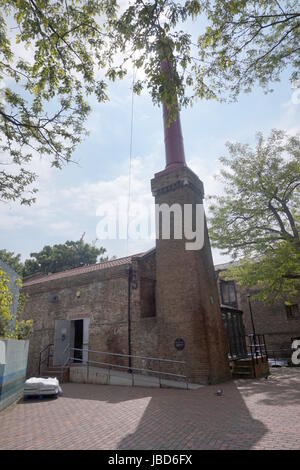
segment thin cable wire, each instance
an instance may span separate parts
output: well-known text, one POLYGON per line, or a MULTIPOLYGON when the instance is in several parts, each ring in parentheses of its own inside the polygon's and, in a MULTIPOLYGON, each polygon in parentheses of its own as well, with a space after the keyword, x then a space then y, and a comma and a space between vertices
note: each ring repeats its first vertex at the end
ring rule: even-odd
POLYGON ((127 240, 126 251, 128 254, 129 227, 129 216, 130 212, 131 192, 131 184, 132 160, 133 138, 133 134, 134 112, 134 91, 135 73, 135 69, 133 69, 132 84, 131 110, 131 116, 130 137, 130 141, 129 160, 129 164, 128 185, 128 190, 127 211, 127 224, 126 238, 127 240))

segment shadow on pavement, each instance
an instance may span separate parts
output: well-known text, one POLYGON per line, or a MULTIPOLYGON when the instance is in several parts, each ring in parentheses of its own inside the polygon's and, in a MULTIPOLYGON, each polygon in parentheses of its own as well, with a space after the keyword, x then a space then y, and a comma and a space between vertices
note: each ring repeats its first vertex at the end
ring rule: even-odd
POLYGON ((106 386, 78 384, 73 388, 71 383, 64 386, 64 397, 87 400, 97 400, 116 403, 148 397, 149 401, 138 423, 134 433, 129 434, 119 442, 118 449, 251 449, 263 437, 267 430, 264 424, 252 417, 238 387, 235 382, 229 382, 220 386, 209 386, 196 390, 189 391, 169 389, 162 389, 136 388, 117 386, 106 386), (216 392, 221 386, 224 392, 224 396, 217 396, 216 392))
POLYGON ((254 394, 262 395, 258 397, 257 402, 261 404, 273 406, 281 406, 283 407, 293 405, 300 405, 300 368, 281 367, 283 368, 276 369, 271 368, 271 374, 266 381, 266 379, 262 379, 255 381, 244 381, 241 385, 245 398, 254 394))

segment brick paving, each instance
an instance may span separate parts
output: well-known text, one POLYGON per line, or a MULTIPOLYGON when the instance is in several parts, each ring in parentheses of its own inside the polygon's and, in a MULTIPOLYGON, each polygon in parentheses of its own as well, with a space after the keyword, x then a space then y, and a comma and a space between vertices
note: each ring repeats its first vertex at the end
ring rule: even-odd
POLYGON ((269 379, 230 382, 222 385, 224 396, 219 397, 215 393, 220 386, 210 386, 191 391, 77 384, 63 384, 64 395, 56 399, 26 400, 0 413, 0 449, 300 449, 300 369, 274 369, 272 375, 269 379))

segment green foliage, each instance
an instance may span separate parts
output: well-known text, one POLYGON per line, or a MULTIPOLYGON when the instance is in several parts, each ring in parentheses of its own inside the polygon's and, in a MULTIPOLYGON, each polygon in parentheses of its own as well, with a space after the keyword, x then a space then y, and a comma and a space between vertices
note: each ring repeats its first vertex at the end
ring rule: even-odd
POLYGON ((177 98, 180 105, 187 105, 191 98, 186 95, 186 85, 190 86, 193 80, 191 70, 187 70, 191 64, 191 35, 177 26, 189 18, 195 18, 201 13, 201 2, 197 0, 180 3, 168 0, 161 0, 151 1, 137 0, 124 11, 108 22, 112 36, 109 44, 110 56, 110 65, 112 67, 116 52, 120 53, 123 59, 119 66, 119 70, 124 74, 128 63, 133 63, 136 69, 143 69, 145 78, 135 83, 135 91, 139 94, 144 87, 150 92, 154 103, 166 102, 173 116, 177 106, 177 98), (162 61, 167 59, 170 65, 168 72, 162 69, 162 61))
POLYGON ((232 266, 225 274, 225 279, 234 279, 242 285, 250 289, 254 288, 256 293, 251 296, 255 299, 261 300, 267 303, 272 303, 277 300, 293 302, 296 301, 300 288, 300 252, 289 242, 284 241, 278 243, 276 247, 266 250, 264 257, 258 259, 254 257, 240 261, 237 266, 232 266))
POLYGON ((121 51, 123 58, 120 71, 131 59, 137 69, 144 68, 145 78, 134 85, 139 93, 143 87, 148 88, 155 103, 165 100, 172 111, 177 105, 176 96, 182 106, 190 104, 198 97, 208 99, 212 98, 223 99, 228 95, 235 98, 240 91, 250 91, 257 81, 265 90, 269 90, 271 83, 279 80, 282 70, 289 68, 291 81, 299 80, 300 52, 300 19, 299 2, 292 0, 281 2, 265 0, 218 0, 214 1, 200 0, 177 2, 170 0, 159 0, 151 1, 137 0, 120 15, 115 16, 108 23, 112 35, 109 42, 112 64, 116 51, 121 51), (198 36, 195 40, 185 27, 184 31, 182 25, 193 19, 198 27, 198 36), (167 58, 172 66, 169 74, 165 74, 161 67, 162 58, 167 58))
MULTIPOLYGON (((28 276, 39 272, 43 273, 56 272, 90 264, 94 264, 98 261, 104 261, 108 259, 105 257, 106 249, 102 247, 96 247, 94 243, 90 244, 84 242, 83 238, 77 241, 67 241, 63 244, 57 244, 53 246, 45 246, 40 252, 32 253, 30 258, 26 259, 23 264, 20 260, 20 254, 15 254, 4 249, 0 250, 0 259, 9 265, 21 276, 28 276)), ((20 291, 19 306, 22 304, 22 296, 25 295, 20 291)), ((17 283, 22 281, 16 280, 17 283)), ((21 291, 21 283, 19 289, 21 291)))
POLYGON ((144 71, 144 79, 136 81, 133 89, 139 94, 144 87, 149 90, 154 103, 166 102, 172 119, 178 106, 191 105, 196 98, 224 98, 227 92, 234 97, 242 90, 249 91, 257 80, 266 90, 273 81, 279 80, 281 71, 288 67, 293 81, 299 78, 299 9, 297 1, 237 0, 187 0, 180 2, 169 0, 136 0, 127 6, 116 0, 0 0, 0 150, 5 157, 0 172, 0 200, 18 200, 25 205, 35 201, 35 173, 27 166, 34 154, 50 158, 53 166, 60 168, 71 159, 72 151, 85 135, 84 124, 90 109, 87 98, 93 94, 100 103, 108 99, 106 92, 108 82, 122 79, 132 65, 144 71), (199 26, 198 41, 193 39, 189 32, 182 29, 183 24, 193 19, 199 26), (167 59, 170 65, 168 72, 162 68, 162 62, 167 59))
MULTIPOLYGON (((16 318, 15 327, 13 328, 9 325, 12 320, 11 309, 13 302, 13 297, 9 289, 9 280, 4 271, 0 270, 0 337, 2 336, 6 338, 15 339, 28 339, 32 331, 33 324, 33 320, 19 320, 21 314, 24 308, 28 296, 20 291, 18 302, 18 306, 16 318)), ((17 279, 16 284, 21 291, 22 285, 21 279, 17 279)))
POLYGON ((106 251, 106 249, 102 247, 98 248, 92 244, 85 243, 82 238, 77 241, 67 241, 63 244, 57 244, 53 246, 46 246, 39 252, 35 253, 31 253, 31 258, 25 261, 23 275, 26 276, 39 272, 46 273, 53 273, 77 267, 96 263, 99 256, 100 256, 100 262, 108 258, 103 257, 106 251))
POLYGON ((15 255, 14 252, 9 252, 8 250, 4 249, 0 249, 0 259, 8 265, 13 269, 20 275, 22 275, 23 269, 23 265, 21 261, 20 262, 21 256, 20 254, 15 255))
POLYGON ((220 159, 223 164, 220 180, 224 185, 224 195, 211 198, 214 202, 210 205, 210 234, 213 246, 234 257, 242 259, 237 266, 230 268, 226 276, 233 276, 238 282, 249 287, 259 286, 261 299, 274 301, 280 297, 293 299, 300 288, 300 136, 288 136, 284 132, 273 130, 267 141, 258 133, 256 149, 251 149, 248 145, 236 144, 226 144, 231 157, 220 159))
POLYGON ((16 320, 16 322, 15 329, 6 333, 6 338, 13 339, 23 340, 28 339, 30 338, 33 328, 33 320, 16 320))
POLYGON ((215 0, 214 2, 206 1, 204 9, 208 19, 208 25, 204 33, 199 36, 198 40, 200 64, 196 68, 200 87, 199 93, 205 94, 205 87, 208 86, 214 96, 223 98, 227 91, 234 99, 242 91, 249 92, 257 81, 266 91, 271 91, 271 84, 279 80, 281 73, 286 67, 289 71, 291 82, 299 80, 300 60, 300 15, 299 2, 295 0, 276 1, 264 0, 215 0))
POLYGON ((85 134, 83 124, 90 109, 85 97, 93 93, 100 102, 106 100, 105 83, 97 74, 97 70, 105 67, 106 62, 104 41, 107 36, 105 22, 100 21, 99 17, 114 16, 116 5, 115 0, 68 0, 64 1, 34 0, 0 0, 0 84, 3 79, 5 84, 0 89, 1 96, 0 111, 0 148, 5 157, 4 165, 0 172, 0 200, 19 200, 24 204, 31 204, 35 199, 34 194, 36 190, 31 186, 37 176, 25 167, 35 154, 51 157, 52 165, 60 168, 66 162, 70 161, 73 150, 85 134), (17 46, 21 47, 22 58, 17 53, 17 46), (13 170, 9 172, 9 165, 13 165, 13 170))
POLYGON ((4 271, 0 269, 0 337, 6 335, 6 331, 8 326, 11 319, 10 307, 11 307, 13 301, 11 292, 10 292, 8 287, 9 281, 4 271))

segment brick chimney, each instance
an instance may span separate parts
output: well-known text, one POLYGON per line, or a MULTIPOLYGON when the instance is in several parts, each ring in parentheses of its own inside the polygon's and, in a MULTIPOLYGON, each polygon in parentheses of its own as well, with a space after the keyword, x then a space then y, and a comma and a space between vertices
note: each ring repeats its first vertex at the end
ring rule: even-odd
MULTIPOLYGON (((186 250, 186 238, 175 239, 172 227, 172 216, 171 218, 171 239, 162 239, 160 227, 159 236, 156 242, 156 304, 157 320, 159 324, 159 356, 173 359, 186 361, 189 379, 196 383, 217 383, 228 379, 230 375, 227 354, 227 348, 220 308, 212 256, 206 221, 204 221, 204 247, 199 250, 186 250)), ((151 181, 152 194, 155 198, 155 203, 160 205, 165 203, 169 206, 179 204, 183 210, 184 204, 192 204, 195 219, 196 204, 202 204, 204 195, 203 183, 195 173, 186 166, 179 110, 175 119, 172 123, 168 123, 168 106, 163 102, 163 114, 165 141, 166 167, 163 171, 157 173, 151 181)), ((168 65, 164 68, 168 74, 168 65)))

